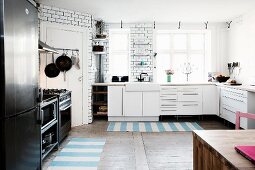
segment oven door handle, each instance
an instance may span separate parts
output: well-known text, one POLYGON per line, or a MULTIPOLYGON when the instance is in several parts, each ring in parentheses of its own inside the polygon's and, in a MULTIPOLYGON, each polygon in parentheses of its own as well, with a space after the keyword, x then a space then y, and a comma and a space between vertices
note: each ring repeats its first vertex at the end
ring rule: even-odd
POLYGON ((64 108, 60 108, 60 111, 63 111, 71 107, 73 105, 72 104, 68 105, 68 106, 64 108))
POLYGON ((41 118, 41 123, 43 126, 44 118, 44 112, 45 111, 41 110, 41 116, 40 114, 41 118))

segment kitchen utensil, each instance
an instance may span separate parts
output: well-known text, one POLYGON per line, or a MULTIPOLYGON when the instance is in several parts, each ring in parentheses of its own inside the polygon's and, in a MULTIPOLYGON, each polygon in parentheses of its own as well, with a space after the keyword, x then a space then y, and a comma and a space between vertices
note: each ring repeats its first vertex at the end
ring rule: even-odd
POLYGON ((76 61, 76 57, 73 53, 73 50, 72 53, 72 57, 71 55, 72 65, 75 65, 76 61))
POLYGON ((66 72, 71 69, 72 65, 72 60, 64 53, 56 59, 56 65, 59 70, 63 72, 64 76, 64 81, 66 81, 66 72))
POLYGON ((50 133, 46 135, 45 134, 44 142, 45 140, 45 144, 52 144, 52 140, 54 135, 54 133, 50 133))
POLYGON ((52 63, 51 63, 46 66, 44 71, 46 76, 50 78, 53 78, 58 76, 60 72, 60 70, 59 70, 54 62, 54 54, 52 54, 52 63))
POLYGON ((77 56, 75 66, 78 70, 80 69, 80 65, 79 52, 77 50, 77 54, 76 58, 77 56))
POLYGON ((225 82, 231 77, 227 76, 217 76, 215 79, 220 83, 225 82))

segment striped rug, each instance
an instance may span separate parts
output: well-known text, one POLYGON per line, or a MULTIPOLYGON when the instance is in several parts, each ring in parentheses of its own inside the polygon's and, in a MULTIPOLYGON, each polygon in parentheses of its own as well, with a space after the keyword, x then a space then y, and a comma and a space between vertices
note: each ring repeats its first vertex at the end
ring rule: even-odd
POLYGON ((48 170, 96 170, 100 160, 100 154, 102 153, 105 142, 105 139, 87 138, 72 138, 70 141, 60 152, 54 159, 50 164, 48 170))
POLYGON ((107 131, 111 131, 128 132, 162 132, 173 131, 173 132, 186 131, 200 130, 204 129, 200 127, 197 123, 193 122, 110 122, 108 126, 107 131))

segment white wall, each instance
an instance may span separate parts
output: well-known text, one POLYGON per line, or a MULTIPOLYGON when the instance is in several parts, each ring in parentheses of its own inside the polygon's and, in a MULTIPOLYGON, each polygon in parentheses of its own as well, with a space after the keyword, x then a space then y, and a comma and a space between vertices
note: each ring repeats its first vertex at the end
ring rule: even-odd
POLYGON ((244 84, 248 84, 250 83, 250 79, 254 79, 255 80, 255 30, 255 10, 253 11, 248 12, 245 14, 235 19, 232 24, 227 36, 228 47, 227 49, 228 55, 225 64, 228 62, 240 62, 241 67, 241 71, 238 77, 236 77, 238 81, 244 84))

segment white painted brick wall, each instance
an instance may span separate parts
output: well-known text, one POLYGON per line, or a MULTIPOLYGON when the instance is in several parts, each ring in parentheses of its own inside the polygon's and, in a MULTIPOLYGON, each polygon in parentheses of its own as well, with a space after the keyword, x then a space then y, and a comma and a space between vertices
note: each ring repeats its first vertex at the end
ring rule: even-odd
MULTIPOLYGON (((130 81, 137 81, 137 77, 142 73, 144 72, 149 74, 149 75, 153 80, 153 24, 141 23, 143 24, 134 24, 130 25, 130 73, 131 73, 130 77, 130 81), (146 65, 142 66, 139 65, 143 60, 146 65), (143 45, 138 45, 141 44, 143 45)), ((103 70, 105 76, 108 73, 109 69, 109 43, 106 43, 105 46, 107 50, 107 55, 103 57, 103 70)), ((109 32, 109 25, 106 25, 106 29, 107 35, 109 32)))
POLYGON ((40 21, 45 21, 55 23, 71 25, 88 28, 89 32, 89 40, 88 50, 89 54, 88 59, 88 67, 89 65, 88 71, 89 75, 88 76, 88 83, 89 87, 88 92, 89 90, 88 97, 88 105, 89 123, 91 123, 93 118, 92 117, 92 107, 91 109, 92 96, 91 91, 92 93, 92 84, 95 83, 96 73, 96 57, 92 52, 92 37, 94 37, 95 31, 94 21, 93 16, 89 14, 60 8, 43 5, 41 3, 40 7, 39 12, 40 10, 39 17, 40 21), (92 17, 92 21, 93 23, 91 25, 91 17, 92 17))

